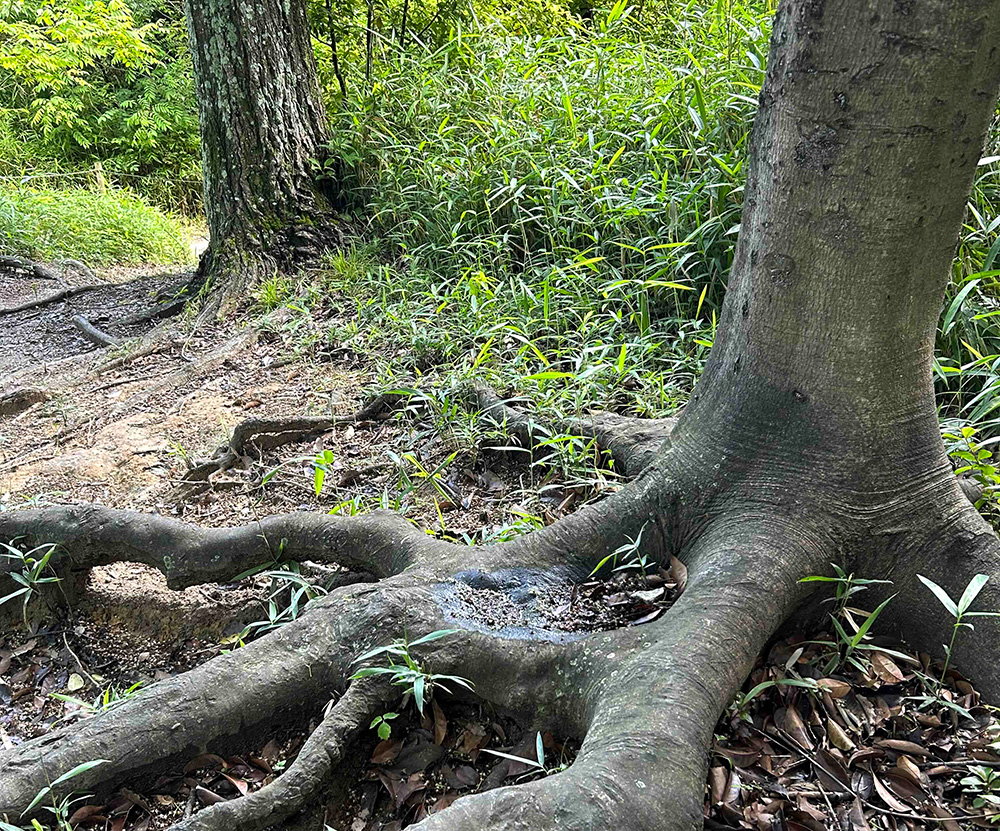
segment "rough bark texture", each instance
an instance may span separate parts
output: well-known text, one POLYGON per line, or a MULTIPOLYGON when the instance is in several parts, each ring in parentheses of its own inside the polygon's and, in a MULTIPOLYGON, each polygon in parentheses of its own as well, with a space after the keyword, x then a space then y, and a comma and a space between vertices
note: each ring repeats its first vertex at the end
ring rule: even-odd
MULTIPOLYGON (((983 605, 1000 609, 1000 543, 964 496, 948 464, 936 422, 931 373, 934 331, 965 200, 1000 82, 1000 0, 785 0, 779 9, 754 141, 741 238, 716 347, 690 404, 653 460, 637 457, 635 481, 615 495, 536 533, 497 546, 469 549, 432 540, 386 514, 355 518, 296 515, 251 528, 198 530, 170 520, 99 508, 57 508, 0 515, 0 537, 61 542, 66 557, 83 567, 112 558, 156 563, 177 586, 199 579, 223 579, 272 554, 268 539, 285 538, 285 557, 331 560, 382 577, 381 583, 339 589, 280 631, 147 692, 96 719, 0 754, 0 811, 19 812, 46 782, 84 760, 110 759, 75 780, 72 787, 100 791, 144 776, 162 759, 249 732, 346 684, 352 655, 402 635, 458 626, 462 635, 434 643, 424 658, 438 672, 457 671, 475 681, 479 696, 520 716, 528 727, 546 725, 582 738, 582 750, 570 770, 534 783, 466 797, 423 823, 427 830, 519 829, 695 831, 701 824, 703 787, 713 726, 774 630, 807 599, 799 578, 838 560, 859 573, 896 581, 895 624, 915 646, 936 652, 951 626, 916 586, 916 573, 927 574, 956 596, 976 571, 991 574, 983 605), (688 585, 678 602, 655 623, 572 639, 538 626, 498 633, 462 616, 456 584, 523 595, 524 587, 577 579, 638 531, 650 557, 680 556, 689 569, 688 585)), ((266 799, 204 809, 190 828, 250 827, 307 806, 318 767, 300 766, 266 799)), ((983 621, 954 657, 988 698, 1000 701, 997 625, 983 621)), ((353 690, 316 737, 330 759, 367 713, 365 691, 353 690)), ((484 405, 531 441, 530 424, 495 400, 484 405)))
POLYGON ((328 128, 318 83, 305 6, 301 0, 185 0, 200 117, 204 180, 204 200, 211 240, 203 266, 208 277, 234 280, 238 287, 253 279, 261 267, 281 263, 293 248, 312 245, 315 236, 308 225, 330 209, 317 184, 318 164, 323 157, 328 128))

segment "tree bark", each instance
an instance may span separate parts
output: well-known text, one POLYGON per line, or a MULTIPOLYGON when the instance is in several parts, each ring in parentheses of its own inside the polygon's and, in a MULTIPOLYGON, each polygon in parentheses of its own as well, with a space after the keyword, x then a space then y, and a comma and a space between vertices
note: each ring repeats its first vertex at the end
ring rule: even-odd
MULTIPOLYGON (((976 570, 951 567, 945 575, 931 549, 960 545, 960 536, 995 538, 961 495, 939 433, 932 379, 934 336, 967 197, 995 105, 1000 74, 1000 4, 991 0, 831 3, 803 0, 783 3, 776 16, 766 79, 755 124, 741 233, 717 339, 704 374, 671 439, 678 461, 714 458, 717 471, 710 488, 726 491, 728 502, 786 517, 791 534, 804 527, 834 532, 833 546, 862 573, 892 576, 916 603, 915 572, 932 570, 957 597, 976 570)), ((986 622, 967 641, 979 682, 1000 696, 1000 678, 995 651, 982 649, 1000 634, 1000 627, 986 622)), ((943 621, 932 612, 925 627, 907 628, 914 607, 896 603, 897 624, 920 648, 939 653, 943 621)), ((975 568, 995 573, 998 562, 979 560, 975 568)))
MULTIPOLYGON (((279 632, 158 687, 163 706, 148 707, 152 690, 71 732, 55 733, 0 754, 0 810, 20 811, 48 781, 83 761, 108 758, 72 784, 99 792, 154 768, 157 760, 260 725, 347 681, 352 655, 395 638, 454 626, 456 639, 437 641, 426 659, 436 672, 458 670, 477 684, 477 695, 539 727, 540 719, 582 739, 581 753, 567 771, 540 781, 469 796, 424 821, 427 830, 516 829, 694 831, 702 824, 703 790, 713 727, 775 629, 809 598, 799 579, 837 560, 859 575, 892 579, 901 595, 883 615, 916 647, 938 654, 952 623, 920 589, 915 575, 925 573, 957 597, 975 572, 992 575, 979 608, 1000 608, 1000 541, 969 504, 948 464, 936 417, 931 372, 934 334, 965 201, 1000 84, 1000 0, 784 0, 779 8, 753 142, 741 235, 717 342, 690 404, 653 459, 627 452, 621 460, 639 472, 629 487, 538 532, 495 546, 467 548, 435 540, 384 514, 353 518, 295 515, 244 528, 206 530, 99 507, 8 512, 0 517, 0 539, 61 543, 60 561, 85 566, 115 558, 155 563, 179 586, 210 576, 220 580, 273 555, 268 539, 282 539, 284 557, 326 559, 379 576, 381 583, 336 591, 279 632), (688 568, 688 584, 679 600, 656 622, 569 640, 538 626, 497 632, 463 615, 458 589, 506 592, 514 603, 533 587, 583 579, 600 560, 640 532, 644 552, 653 560, 679 556, 688 568)), ((982 618, 954 655, 988 700, 1000 701, 999 625, 982 618)), ((190 828, 251 828, 269 819, 266 796, 203 810, 190 828)), ((351 694, 317 739, 335 759, 355 719, 368 717, 365 693, 351 694)), ((274 791, 282 817, 299 808, 316 784, 311 771, 274 791)), ((530 443, 533 425, 494 397, 479 404, 530 443)))
POLYGON ((200 117, 205 207, 211 240, 201 268, 209 279, 230 281, 233 296, 262 272, 293 259, 297 248, 310 247, 316 232, 307 229, 324 218, 331 206, 317 181, 328 135, 304 1, 259 0, 185 0, 200 117))

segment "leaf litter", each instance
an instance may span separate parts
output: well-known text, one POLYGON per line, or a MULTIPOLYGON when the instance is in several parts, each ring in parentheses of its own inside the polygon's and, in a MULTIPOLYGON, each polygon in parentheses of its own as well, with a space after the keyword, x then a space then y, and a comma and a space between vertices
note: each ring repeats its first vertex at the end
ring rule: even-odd
POLYGON ((741 693, 717 723, 704 805, 706 829, 738 828, 759 831, 872 831, 931 828, 952 831, 974 827, 1000 828, 1000 710, 984 703, 970 682, 952 668, 939 685, 941 668, 925 653, 913 654, 896 644, 875 647, 861 667, 846 662, 830 672, 830 636, 826 633, 809 640, 794 636, 775 644, 761 659, 741 693))

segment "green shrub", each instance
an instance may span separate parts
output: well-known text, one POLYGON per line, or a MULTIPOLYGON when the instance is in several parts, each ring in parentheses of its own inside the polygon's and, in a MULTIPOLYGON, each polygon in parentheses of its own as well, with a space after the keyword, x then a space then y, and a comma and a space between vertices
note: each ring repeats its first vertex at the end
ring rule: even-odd
POLYGON ((178 220, 149 205, 140 198, 124 191, 112 190, 101 192, 79 189, 58 189, 15 187, 2 187, 0 191, 0 252, 46 261, 62 258, 76 258, 93 265, 132 265, 146 263, 182 263, 191 261, 191 253, 183 238, 183 228, 178 220))

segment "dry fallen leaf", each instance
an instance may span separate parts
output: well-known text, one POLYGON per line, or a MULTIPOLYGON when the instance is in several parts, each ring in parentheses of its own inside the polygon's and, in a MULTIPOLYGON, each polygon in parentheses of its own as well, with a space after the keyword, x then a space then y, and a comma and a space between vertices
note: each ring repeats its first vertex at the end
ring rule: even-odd
POLYGON ((789 704, 785 711, 784 722, 784 730, 801 746, 810 750, 814 748, 814 744, 804 723, 794 704, 789 704))
POLYGON ((854 750, 856 746, 844 730, 834 721, 828 718, 827 723, 827 729, 831 744, 842 751, 849 752, 854 750))
POLYGON ((927 749, 913 742, 895 739, 886 739, 875 742, 876 747, 885 748, 908 754, 927 757, 931 755, 927 749))
POLYGON ((448 723, 444 714, 436 700, 431 700, 434 720, 434 740, 436 745, 441 745, 447 734, 447 727, 448 723))
POLYGON ((893 684, 904 682, 904 677, 902 672, 899 668, 888 656, 881 652, 876 651, 872 653, 872 666, 875 673, 884 683, 893 684))
POLYGON ((847 682, 831 678, 821 678, 816 682, 819 687, 829 693, 832 698, 837 699, 842 698, 848 694, 851 690, 851 686, 847 682))

